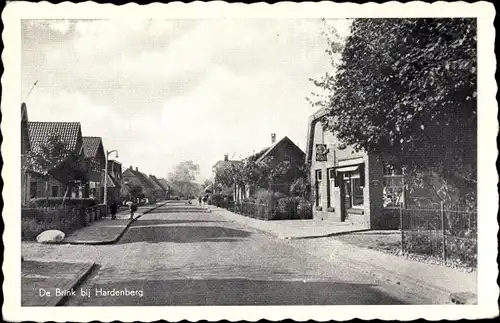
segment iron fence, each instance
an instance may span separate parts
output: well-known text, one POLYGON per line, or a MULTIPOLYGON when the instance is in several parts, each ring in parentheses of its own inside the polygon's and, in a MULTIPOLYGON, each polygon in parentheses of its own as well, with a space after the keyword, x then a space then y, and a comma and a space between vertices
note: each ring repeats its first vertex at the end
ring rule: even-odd
POLYGON ((470 212, 461 210, 449 209, 445 209, 441 203, 439 208, 418 209, 414 208, 399 208, 400 218, 401 246, 402 251, 410 253, 428 255, 440 258, 446 262, 456 263, 474 267, 477 266, 477 212, 470 212))
POLYGON ((269 205, 251 202, 242 202, 238 204, 234 204, 231 208, 233 212, 238 213, 253 218, 264 220, 269 220, 271 216, 271 209, 269 205))

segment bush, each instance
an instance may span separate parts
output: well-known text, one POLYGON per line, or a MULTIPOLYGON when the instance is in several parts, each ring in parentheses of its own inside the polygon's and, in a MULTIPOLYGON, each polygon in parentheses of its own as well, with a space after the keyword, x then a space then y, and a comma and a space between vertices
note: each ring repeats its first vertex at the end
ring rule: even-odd
POLYGON ((267 191, 261 190, 263 191, 258 191, 255 196, 255 203, 262 204, 268 204, 272 200, 274 192, 267 191))
POLYGON ((229 201, 224 195, 217 193, 209 196, 208 203, 209 205, 213 205, 219 207, 226 207, 229 201))
MULTIPOLYGON (((41 207, 57 207, 62 206, 63 202, 63 197, 51 197, 47 198, 37 198, 31 199, 29 203, 29 207, 34 207, 32 208, 41 207)), ((96 205, 96 201, 92 198, 67 198, 64 202, 64 206, 77 206, 90 207, 96 205)))
POLYGON ((75 230, 84 226, 86 217, 83 206, 79 206, 75 207, 38 208, 30 208, 22 209, 21 214, 21 218, 22 240, 31 240, 35 239, 37 235, 46 230, 56 229, 68 234, 75 230))

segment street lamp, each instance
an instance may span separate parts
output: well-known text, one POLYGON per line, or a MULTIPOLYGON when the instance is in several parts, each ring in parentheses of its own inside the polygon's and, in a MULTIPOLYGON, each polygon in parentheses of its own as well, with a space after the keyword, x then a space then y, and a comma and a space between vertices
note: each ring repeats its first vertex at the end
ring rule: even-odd
POLYGON ((108 168, 108 158, 110 154, 114 152, 116 153, 115 158, 118 158, 118 151, 116 150, 112 150, 110 151, 106 151, 105 162, 105 167, 104 186, 104 195, 103 204, 106 205, 107 205, 107 178, 108 176, 107 172, 108 168))

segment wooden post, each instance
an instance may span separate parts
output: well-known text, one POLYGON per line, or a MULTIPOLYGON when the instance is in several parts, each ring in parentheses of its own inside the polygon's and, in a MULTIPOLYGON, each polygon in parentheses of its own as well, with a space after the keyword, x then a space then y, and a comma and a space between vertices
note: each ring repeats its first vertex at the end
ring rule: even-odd
POLYGON ((403 219, 403 205, 400 205, 399 215, 400 219, 401 243, 401 252, 404 253, 404 236, 403 219))
POLYGON ((441 228, 442 234, 442 256, 445 263, 446 263, 446 239, 445 230, 444 211, 444 205, 442 200, 440 203, 440 212, 441 222, 442 230, 441 228))

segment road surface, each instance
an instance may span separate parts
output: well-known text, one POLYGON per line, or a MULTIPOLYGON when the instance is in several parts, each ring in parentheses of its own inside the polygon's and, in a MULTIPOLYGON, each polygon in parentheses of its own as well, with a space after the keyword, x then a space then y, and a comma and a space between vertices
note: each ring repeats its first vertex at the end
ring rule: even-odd
POLYGON ((89 292, 90 296, 82 296, 79 289, 76 296, 70 297, 64 305, 75 306, 96 306, 211 305, 347 305, 408 304, 420 302, 418 298, 412 297, 391 285, 383 285, 339 262, 330 262, 306 253, 282 241, 225 219, 196 206, 177 203, 169 203, 143 216, 132 224, 117 244, 100 246, 56 245, 23 245, 23 254, 27 257, 39 255, 52 260, 91 260, 98 265, 81 286, 81 290, 89 292))

